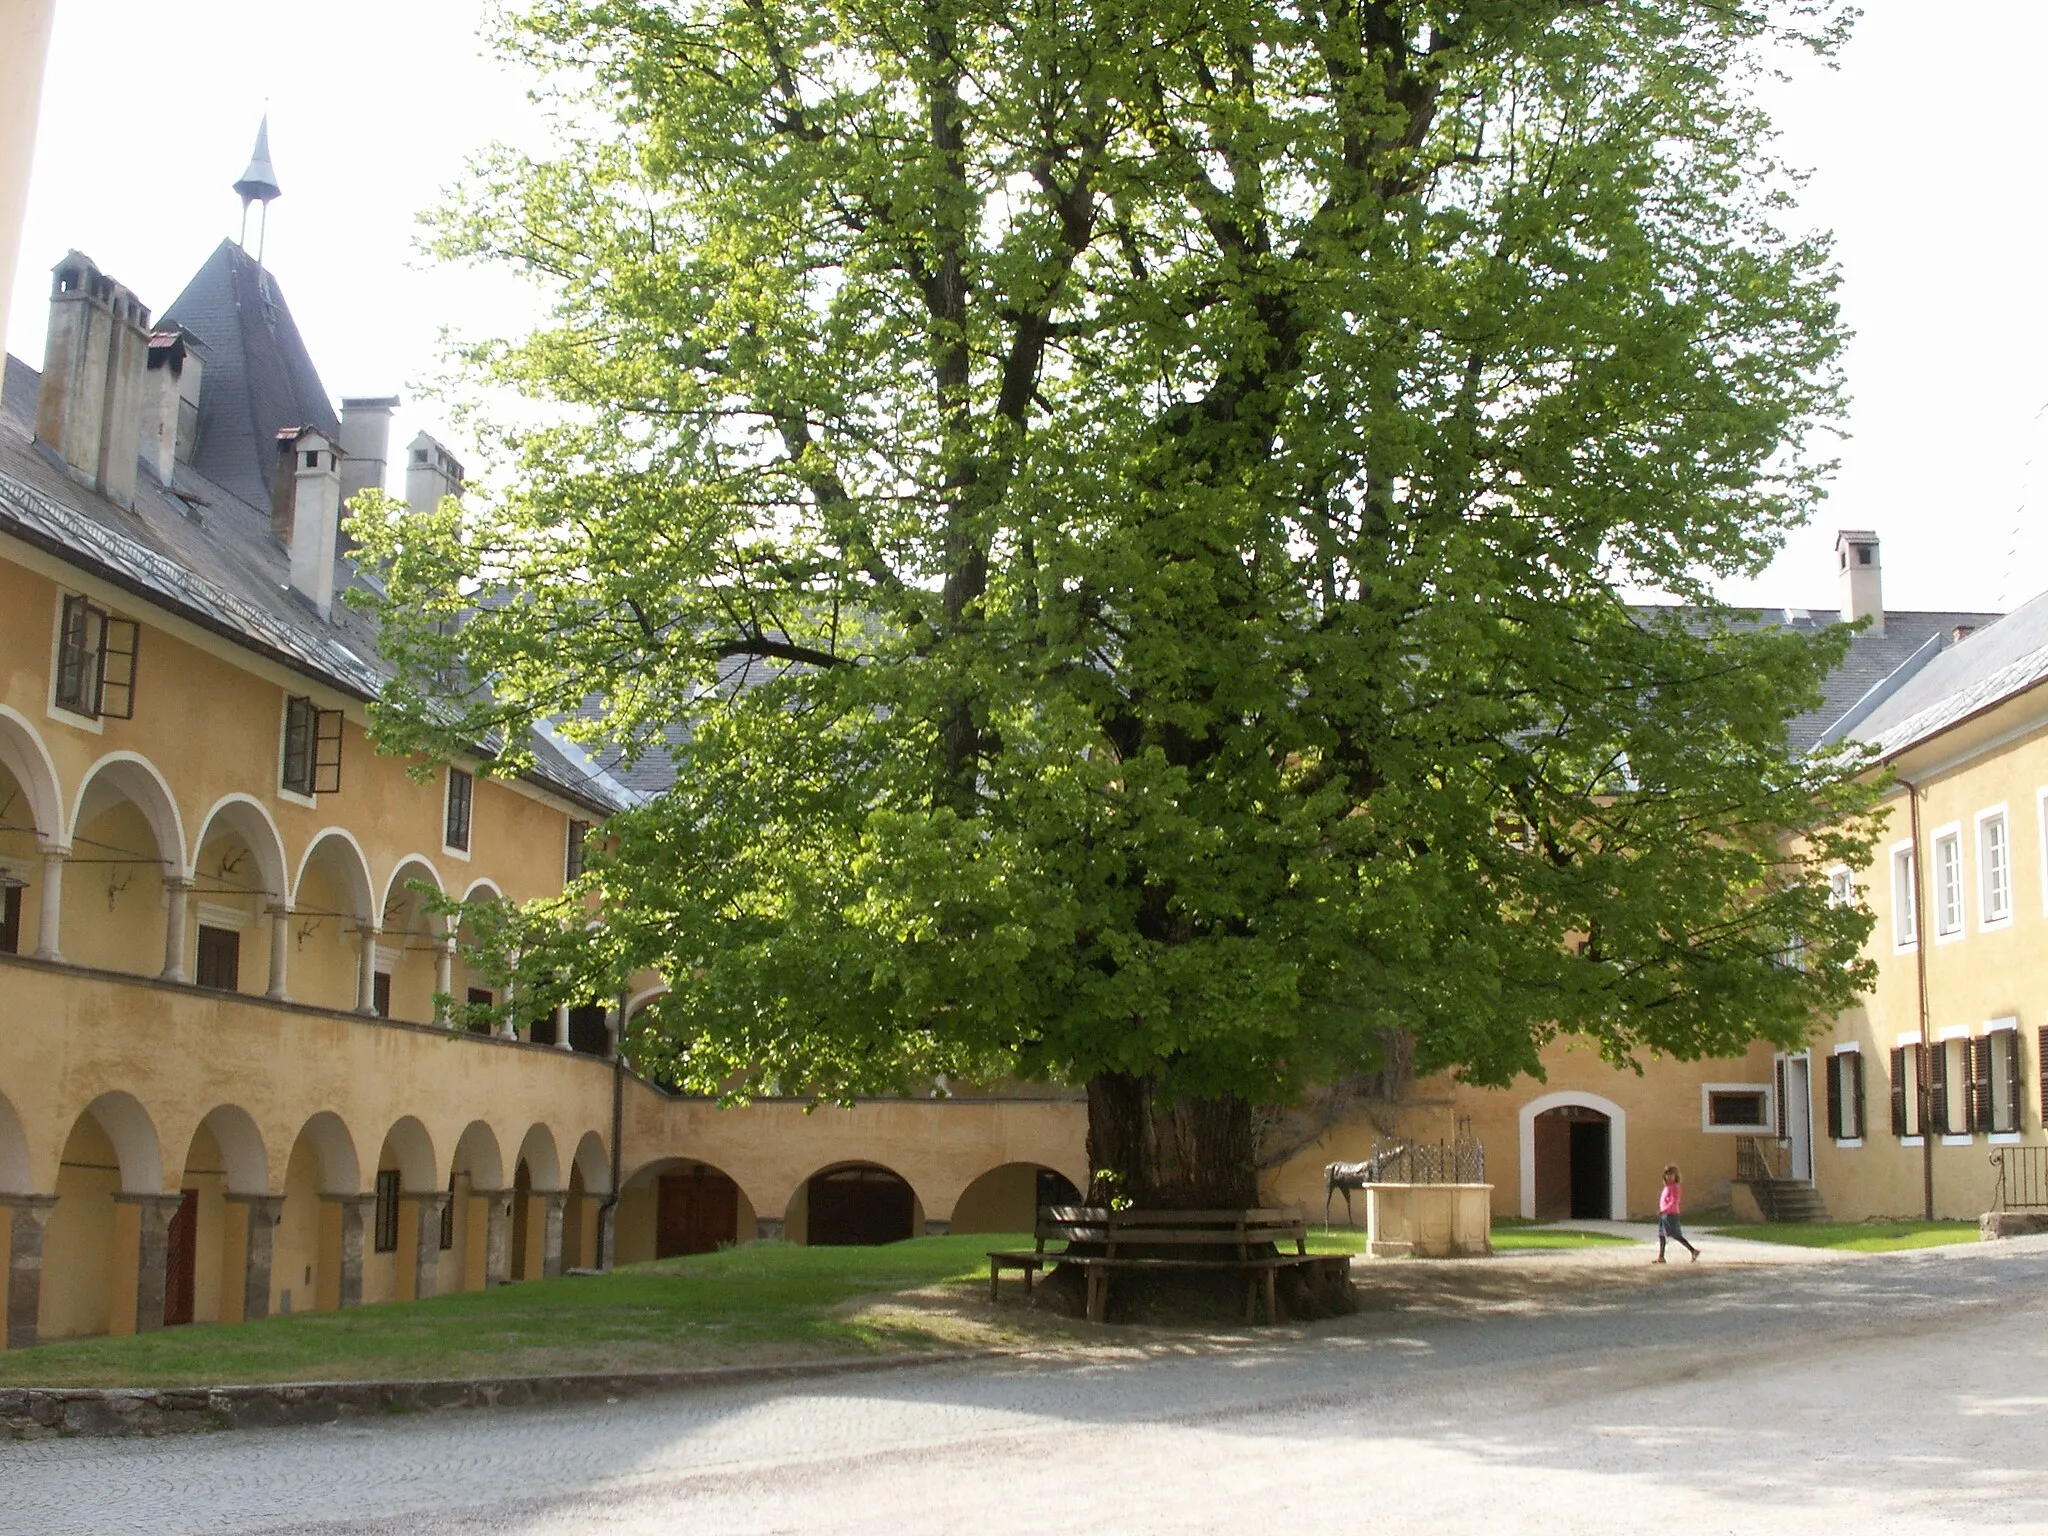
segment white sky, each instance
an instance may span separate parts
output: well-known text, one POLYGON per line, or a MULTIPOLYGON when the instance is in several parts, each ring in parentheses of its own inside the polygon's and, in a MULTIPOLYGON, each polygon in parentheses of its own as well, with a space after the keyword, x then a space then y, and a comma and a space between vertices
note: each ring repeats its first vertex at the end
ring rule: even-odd
MULTIPOLYGON (((241 173, 265 108, 283 197, 272 205, 266 257, 334 395, 403 393, 393 448, 423 427, 466 449, 421 387, 437 374, 440 329, 478 335, 519 329, 534 301, 508 278, 432 268, 412 251, 416 214, 459 177, 466 152, 493 137, 533 143, 538 132, 522 79, 483 57, 475 34, 487 0, 352 0, 341 6, 285 0, 59 0, 8 339, 12 351, 40 365, 49 267, 76 246, 160 313, 240 216, 229 184, 241 173)), ((2043 279, 2042 147, 2048 144, 2048 93, 2038 88, 2038 60, 2048 55, 2048 5, 2038 0, 1943 0, 1939 29, 1913 0, 1865 0, 1867 13, 1837 72, 1808 68, 1775 101, 1789 159, 1812 168, 1803 217, 1838 234, 1846 318, 1857 334, 1846 359, 1855 405, 1832 500, 1760 581, 1726 591, 1731 600, 1834 607, 1833 530, 1869 526, 1881 533, 1889 608, 2008 608, 2048 585, 2048 306, 2043 279)))

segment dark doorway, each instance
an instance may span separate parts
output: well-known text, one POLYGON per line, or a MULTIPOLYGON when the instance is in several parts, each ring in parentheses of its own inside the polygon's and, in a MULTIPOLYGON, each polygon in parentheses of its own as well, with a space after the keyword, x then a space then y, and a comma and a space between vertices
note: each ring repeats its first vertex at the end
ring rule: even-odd
POLYGON ((1610 1123, 1604 1115, 1593 1118, 1574 1118, 1570 1123, 1570 1214, 1574 1219, 1608 1219, 1613 1215, 1610 1196, 1610 1123))
POLYGON ((194 1320, 196 1277, 196 1236, 197 1190, 182 1190, 182 1202, 168 1226, 164 1308, 164 1322, 167 1326, 189 1324, 194 1320))
POLYGON ((1041 1168, 1036 1172, 1036 1205, 1041 1208, 1048 1206, 1078 1206, 1083 1201, 1080 1192, 1065 1175, 1053 1169, 1041 1168))
POLYGON ((877 1245, 903 1240, 913 1235, 914 1197, 910 1186, 892 1171, 873 1165, 859 1165, 813 1176, 807 1187, 807 1244, 812 1245, 877 1245))
POLYGON ((1567 1219, 1606 1219, 1611 1216, 1610 1185, 1610 1121, 1601 1111, 1576 1105, 1559 1107, 1537 1115, 1532 1124, 1533 1217, 1540 1221, 1567 1219))
POLYGON ((734 1181, 713 1169, 700 1167, 691 1172, 660 1175, 658 1183, 657 1259, 709 1252, 737 1240, 738 1192, 734 1181))
POLYGON ((530 1214, 529 1210, 532 1179, 528 1164, 522 1159, 516 1166, 514 1184, 510 1262, 510 1278, 514 1280, 527 1280, 527 1250, 530 1228, 530 1214))
POLYGON ((608 1011, 601 1003, 576 1007, 569 1010, 568 1021, 569 1044, 576 1052, 598 1056, 608 1056, 610 1051, 610 1036, 606 1025, 608 1011))
POLYGON ((196 984, 202 987, 230 991, 238 990, 240 934, 234 930, 202 925, 197 930, 196 962, 196 984))

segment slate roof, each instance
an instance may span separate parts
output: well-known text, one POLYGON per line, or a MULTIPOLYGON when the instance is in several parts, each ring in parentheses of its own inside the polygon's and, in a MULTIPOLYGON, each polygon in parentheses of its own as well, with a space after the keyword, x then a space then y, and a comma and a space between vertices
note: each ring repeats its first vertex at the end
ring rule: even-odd
POLYGON ((1994 704, 2048 680, 2048 593, 1931 656, 1854 727, 1854 734, 1889 757, 1994 704))
MULTIPOLYGON (((118 507, 75 480, 52 452, 33 441, 39 374, 18 358, 8 357, 0 387, 0 530, 256 653, 361 701, 374 698, 392 671, 376 650, 374 623, 338 600, 328 621, 289 589, 289 553, 271 536, 267 494, 254 505, 190 466, 178 465, 172 488, 163 488, 146 468, 139 473, 133 511, 118 507)), ((533 743, 536 763, 526 777, 603 816, 638 799, 572 747, 538 736, 533 743)), ((361 584, 365 579, 345 561, 337 562, 338 585, 361 584)), ((202 378, 202 403, 214 380, 210 370, 202 378)))
POLYGON ((224 240, 157 321, 159 330, 179 325, 196 335, 205 347, 192 469, 255 507, 269 506, 279 428, 313 426, 335 441, 340 423, 275 278, 231 240, 224 240))

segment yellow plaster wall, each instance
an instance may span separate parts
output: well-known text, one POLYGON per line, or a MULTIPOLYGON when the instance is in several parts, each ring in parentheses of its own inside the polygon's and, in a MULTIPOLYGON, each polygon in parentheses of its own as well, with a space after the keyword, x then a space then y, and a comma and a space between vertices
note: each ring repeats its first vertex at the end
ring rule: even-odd
POLYGON ((114 1285, 116 1207, 113 1197, 121 1184, 117 1154, 112 1143, 93 1117, 81 1115, 62 1147, 62 1162, 53 1181, 58 1200, 45 1225, 38 1333, 45 1340, 107 1333, 114 1285))

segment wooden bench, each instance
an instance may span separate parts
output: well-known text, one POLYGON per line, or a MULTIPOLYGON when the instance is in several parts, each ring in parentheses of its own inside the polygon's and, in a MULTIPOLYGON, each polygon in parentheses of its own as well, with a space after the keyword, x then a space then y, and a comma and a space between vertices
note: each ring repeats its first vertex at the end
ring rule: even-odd
MULTIPOLYGON (((1084 1270, 1088 1318, 1099 1323, 1106 1317, 1110 1277, 1120 1270, 1231 1270, 1246 1277, 1245 1320, 1255 1321, 1258 1301, 1263 1297, 1268 1322, 1277 1321, 1277 1276, 1281 1269, 1322 1267, 1332 1262, 1328 1257, 1306 1254, 1306 1221, 1296 1212, 1266 1209, 1191 1211, 1128 1210, 1050 1205, 1039 1210, 1033 1251, 990 1251, 990 1297, 998 1299, 1000 1274, 1009 1269, 1022 1273, 1028 1295, 1036 1272, 1067 1263, 1084 1270), (1251 1250, 1268 1245, 1279 1251, 1259 1255, 1251 1250), (1074 1254, 1077 1245, 1100 1251, 1074 1254), (1212 1251, 1175 1254, 1175 1249, 1212 1251), (1065 1248, 1048 1249, 1047 1243, 1063 1243, 1065 1248)), ((1335 1262, 1348 1265, 1348 1259, 1338 1255, 1335 1262)))

